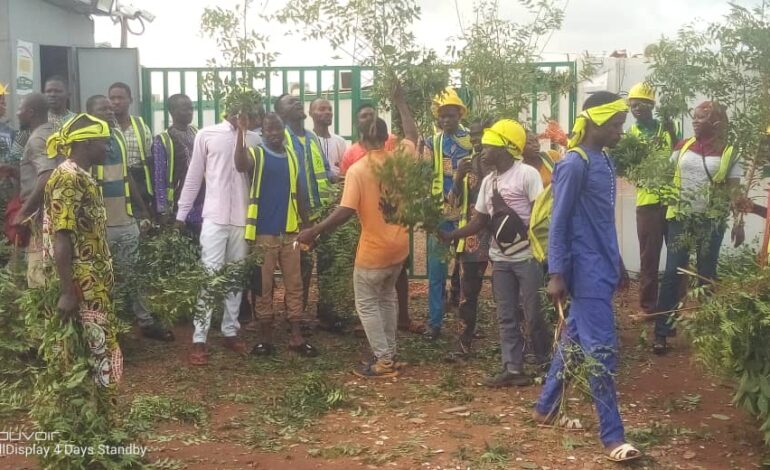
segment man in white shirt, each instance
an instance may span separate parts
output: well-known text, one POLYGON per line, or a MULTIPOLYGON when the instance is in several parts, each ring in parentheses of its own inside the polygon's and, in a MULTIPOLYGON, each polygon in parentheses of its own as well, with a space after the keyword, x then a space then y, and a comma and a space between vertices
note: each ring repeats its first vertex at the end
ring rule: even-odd
POLYGON ((541 265, 534 260, 526 236, 526 232, 535 198, 544 189, 538 170, 524 163, 520 156, 526 141, 526 131, 518 122, 507 119, 499 121, 485 131, 482 140, 484 162, 496 169, 482 181, 475 208, 476 212, 471 222, 459 229, 440 233, 440 237, 446 241, 462 239, 477 233, 492 221, 494 227, 501 214, 509 219, 520 219, 518 235, 509 242, 503 243, 502 233, 515 224, 494 231, 489 256, 493 263, 493 285, 499 322, 503 368, 500 373, 487 379, 484 384, 490 387, 523 386, 532 384, 531 378, 524 373, 524 341, 516 311, 521 301, 535 356, 540 366, 547 366, 548 344, 539 291, 543 284, 543 273, 541 265))
MULTIPOLYGON (((248 250, 245 233, 249 188, 247 176, 235 168, 233 157, 238 133, 237 120, 238 109, 229 109, 226 121, 201 129, 196 135, 192 157, 178 205, 177 224, 183 226, 205 179, 206 191, 202 214, 203 220, 200 238, 202 263, 211 271, 219 269, 226 263, 236 262, 245 258, 248 250)), ((237 337, 240 326, 238 319, 241 293, 226 296, 224 313, 221 326, 225 347, 244 356, 248 351, 247 346, 237 337)), ((211 320, 211 311, 207 309, 203 318, 195 320, 195 331, 193 337, 193 348, 189 358, 191 365, 205 365, 209 362, 206 342, 211 320)), ((257 146, 262 142, 256 133, 248 131, 245 136, 247 146, 257 146)))
POLYGON ((321 98, 317 98, 311 102, 309 110, 314 124, 313 130, 320 140, 322 150, 326 156, 330 166, 330 170, 334 177, 338 177, 340 172, 340 165, 344 154, 348 146, 347 141, 338 135, 330 132, 329 128, 333 122, 333 112, 331 104, 327 99, 321 98))

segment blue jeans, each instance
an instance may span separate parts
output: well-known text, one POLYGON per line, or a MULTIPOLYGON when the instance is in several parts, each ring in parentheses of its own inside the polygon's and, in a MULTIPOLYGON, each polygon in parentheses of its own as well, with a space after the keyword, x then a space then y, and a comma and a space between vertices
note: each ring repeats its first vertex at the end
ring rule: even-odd
MULTIPOLYGON (((440 328, 443 322, 444 314, 444 305, 448 264, 448 254, 450 247, 440 242, 433 234, 428 237, 428 268, 429 290, 429 326, 432 328, 440 328)), ((439 227, 440 230, 451 231, 456 227, 453 221, 443 221, 439 227)))
MULTIPOLYGON (((681 277, 676 269, 687 267, 690 256, 690 247, 683 243, 682 236, 692 238, 695 243, 697 266, 697 271, 700 276, 710 279, 716 279, 717 263, 722 242, 726 228, 726 224, 708 220, 699 223, 671 220, 668 224, 667 245, 668 251, 665 271, 662 279, 657 308, 657 312, 665 312, 674 309, 680 300, 680 287, 681 277)), ((673 327, 674 315, 657 315, 655 323, 655 335, 666 337, 673 336, 677 333, 673 327)), ((698 280, 701 285, 706 281, 698 280)))
POLYGON ((561 336, 557 350, 554 354, 548 374, 541 394, 534 408, 542 416, 552 416, 556 414, 561 403, 564 380, 565 356, 577 353, 590 358, 596 366, 590 368, 589 384, 591 393, 599 419, 600 439, 605 446, 625 441, 624 430, 618 407, 614 376, 618 364, 617 350, 617 342, 611 298, 572 298, 566 324, 561 336))

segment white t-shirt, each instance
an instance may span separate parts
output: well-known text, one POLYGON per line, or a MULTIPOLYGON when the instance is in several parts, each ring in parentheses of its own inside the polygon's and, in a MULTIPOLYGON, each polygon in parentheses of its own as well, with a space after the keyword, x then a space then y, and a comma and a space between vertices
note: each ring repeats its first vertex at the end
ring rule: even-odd
MULTIPOLYGON (((497 180, 497 189, 508 206, 513 209, 525 224, 529 223, 532 205, 536 198, 543 189, 540 173, 533 167, 519 160, 515 162, 513 166, 503 174, 499 175, 494 172, 486 176, 481 185, 475 208, 478 213, 491 216, 493 212, 492 200, 494 181, 497 180)), ((489 255, 492 261, 513 262, 525 261, 533 256, 529 247, 519 252, 509 256, 503 255, 494 239, 491 244, 489 255)))
POLYGON ((335 176, 339 176, 340 170, 340 166, 344 153, 348 146, 347 141, 338 135, 330 133, 330 138, 325 138, 318 135, 321 145, 321 149, 324 153, 329 163, 331 172, 335 176))
MULTIPOLYGON (((708 170, 708 174, 704 168, 704 159, 700 154, 695 152, 691 149, 687 149, 678 162, 681 178, 681 185, 680 192, 682 200, 687 201, 690 205, 690 211, 694 213, 700 213, 705 212, 708 204, 708 193, 710 186, 709 174, 713 178, 719 170, 721 162, 721 156, 705 156, 705 166, 708 170)), ((740 164, 734 164, 728 174, 727 178, 741 178, 742 168, 740 164)), ((680 152, 676 151, 672 156, 672 160, 676 160, 680 152)))

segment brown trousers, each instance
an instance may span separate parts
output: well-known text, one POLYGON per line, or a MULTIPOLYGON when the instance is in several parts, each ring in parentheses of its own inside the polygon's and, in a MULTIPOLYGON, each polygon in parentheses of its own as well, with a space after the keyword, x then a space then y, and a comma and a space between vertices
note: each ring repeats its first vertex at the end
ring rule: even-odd
POLYGON ((658 290, 658 278, 660 259, 666 228, 666 207, 660 204, 652 204, 637 207, 636 212, 637 230, 640 252, 639 300, 641 309, 646 313, 654 313, 657 304, 658 290))
POLYGON ((296 234, 287 234, 282 236, 260 235, 256 236, 256 243, 263 253, 261 295, 255 302, 255 318, 261 322, 268 322, 274 320, 273 292, 274 272, 277 264, 280 267, 284 285, 284 300, 286 308, 286 317, 289 322, 297 322, 301 320, 303 309, 303 288, 300 264, 300 248, 293 245, 297 238, 296 234))

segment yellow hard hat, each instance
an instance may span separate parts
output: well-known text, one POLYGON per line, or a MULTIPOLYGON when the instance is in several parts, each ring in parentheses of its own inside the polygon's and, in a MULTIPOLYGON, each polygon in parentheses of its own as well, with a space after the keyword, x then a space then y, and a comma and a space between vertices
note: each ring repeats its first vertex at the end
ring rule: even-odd
POLYGON ((518 122, 511 119, 503 119, 498 121, 490 127, 484 130, 482 138, 482 144, 499 147, 505 147, 512 156, 516 157, 522 154, 526 141, 526 129, 518 122))
POLYGON ((460 113, 461 117, 465 115, 467 111, 466 106, 453 87, 449 86, 448 85, 442 93, 434 97, 431 109, 434 117, 438 117, 439 108, 450 105, 458 106, 460 109, 460 113))
POLYGON ((633 86, 629 91, 628 95, 628 99, 642 99, 654 102, 656 101, 656 96, 654 88, 650 84, 646 82, 640 82, 633 86))
POLYGON ((0 83, 0 95, 4 95, 8 94, 8 90, 9 86, 4 84, 1 81, 0 83))

